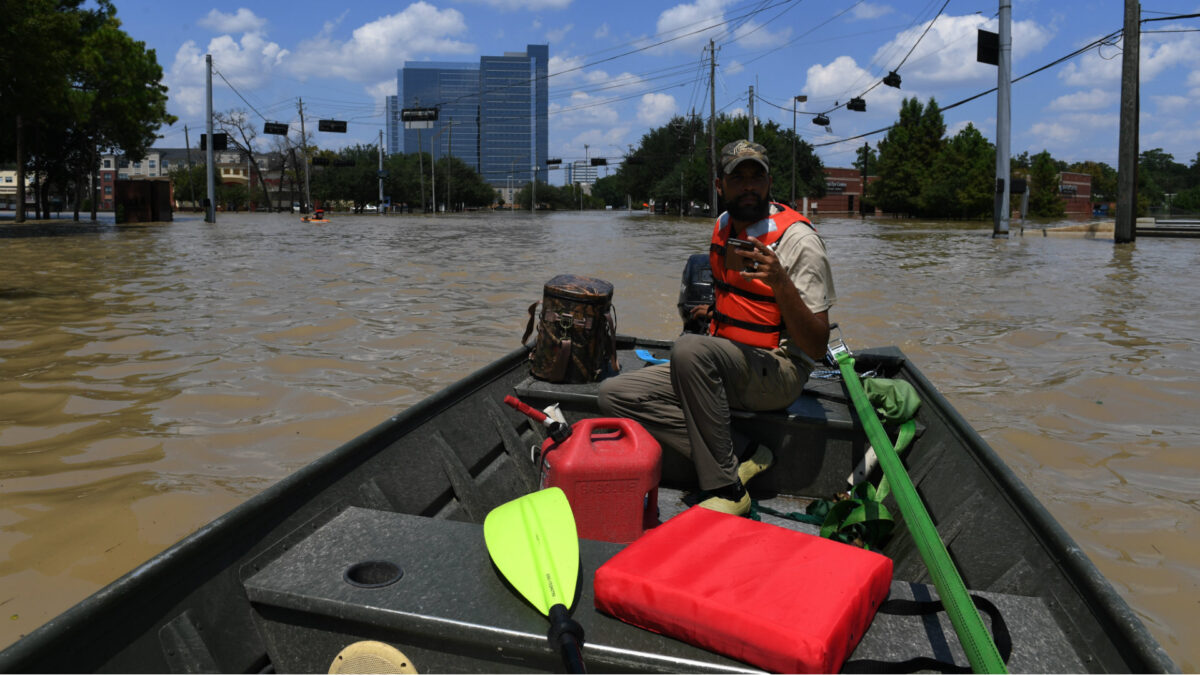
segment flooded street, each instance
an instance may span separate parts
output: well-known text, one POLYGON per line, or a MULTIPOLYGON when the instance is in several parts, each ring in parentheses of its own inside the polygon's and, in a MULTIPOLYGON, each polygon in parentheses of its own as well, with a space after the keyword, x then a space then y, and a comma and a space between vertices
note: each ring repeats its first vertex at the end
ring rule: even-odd
MULTIPOLYGON (((608 212, 581 213, 382 217, 334 214, 330 224, 301 223, 297 215, 220 213, 216 225, 189 214, 162 225, 0 225, 0 648, 14 641, 212 519, 350 438, 519 346, 530 303, 540 299, 543 282, 562 272, 600 277, 614 283, 619 333, 673 339, 681 325, 675 306, 684 260, 707 249, 709 221, 608 212)), ((1196 413, 1200 392, 1200 290, 1192 276, 1200 260, 1200 240, 1143 238, 1119 247, 1103 239, 1043 237, 1040 230, 993 241, 990 223, 930 223, 826 218, 816 221, 831 257, 839 303, 830 311, 852 349, 897 344, 989 442, 1095 562, 1185 672, 1200 669, 1200 645, 1188 637, 1200 606, 1200 425, 1196 413)))

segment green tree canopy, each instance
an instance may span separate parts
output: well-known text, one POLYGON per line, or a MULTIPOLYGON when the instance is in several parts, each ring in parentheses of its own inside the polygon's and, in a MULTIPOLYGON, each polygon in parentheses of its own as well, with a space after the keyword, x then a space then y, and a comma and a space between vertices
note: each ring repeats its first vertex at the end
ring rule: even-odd
POLYGON ((927 171, 942 151, 945 126, 941 112, 933 98, 924 106, 914 97, 902 101, 898 120, 879 143, 878 178, 871 191, 876 205, 889 212, 915 216, 921 212, 920 196, 927 171))
POLYGON ((1029 187, 1030 193, 1029 206, 1030 214, 1036 217, 1050 218, 1061 217, 1065 215, 1065 207, 1059 197, 1060 188, 1059 183, 1059 167, 1048 151, 1044 150, 1032 158, 1032 165, 1030 169, 1029 187))

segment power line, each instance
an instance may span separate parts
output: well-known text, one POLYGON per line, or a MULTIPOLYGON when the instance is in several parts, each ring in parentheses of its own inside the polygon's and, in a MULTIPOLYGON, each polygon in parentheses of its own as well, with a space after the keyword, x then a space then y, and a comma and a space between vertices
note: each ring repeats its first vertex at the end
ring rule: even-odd
MULTIPOLYGON (((1038 68, 1013 79, 1011 83, 1015 83, 1073 58, 1090 50, 1105 44, 1114 37, 1123 33, 1123 30, 1117 30, 1082 47, 1069 54, 1038 68)), ((894 124, 886 127, 854 136, 828 142, 815 144, 814 147, 823 147, 856 140, 887 131, 895 126, 894 124)), ((997 91, 997 87, 993 87, 987 90, 940 108, 942 112, 955 108, 997 91)))

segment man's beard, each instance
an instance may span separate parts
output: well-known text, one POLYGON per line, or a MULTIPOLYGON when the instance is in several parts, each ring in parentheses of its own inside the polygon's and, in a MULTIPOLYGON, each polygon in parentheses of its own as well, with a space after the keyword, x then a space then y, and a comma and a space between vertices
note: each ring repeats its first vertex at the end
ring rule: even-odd
POLYGON ((751 195, 753 201, 747 200, 747 196, 744 195, 728 205, 728 211, 735 220, 752 223, 760 221, 769 215, 770 207, 770 202, 768 198, 751 195))

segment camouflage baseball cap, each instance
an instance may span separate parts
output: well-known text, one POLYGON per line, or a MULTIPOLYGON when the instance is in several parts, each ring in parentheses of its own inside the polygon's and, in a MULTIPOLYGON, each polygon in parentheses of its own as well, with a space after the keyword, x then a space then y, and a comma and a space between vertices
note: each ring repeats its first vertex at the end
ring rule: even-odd
POLYGON ((769 164, 765 148, 761 145, 745 140, 739 140, 723 146, 721 157, 721 163, 724 174, 730 174, 742 161, 751 160, 758 162, 769 172, 769 164))

